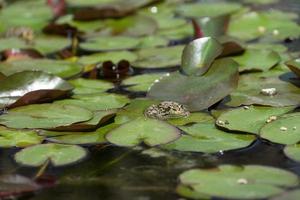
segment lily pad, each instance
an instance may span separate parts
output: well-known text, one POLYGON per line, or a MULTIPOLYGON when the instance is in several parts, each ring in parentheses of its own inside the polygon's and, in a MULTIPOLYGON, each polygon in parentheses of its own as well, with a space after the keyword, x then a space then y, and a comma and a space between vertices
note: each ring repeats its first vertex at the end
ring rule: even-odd
POLYGON ((43 144, 37 145, 23 149, 15 154, 14 158, 18 164, 34 167, 38 167, 43 165, 45 162, 50 161, 53 166, 57 167, 66 165, 78 162, 87 156, 87 151, 83 148, 79 146, 75 145, 52 144, 51 143, 49 144, 43 144))
POLYGON ((275 11, 257 12, 249 12, 242 15, 237 16, 231 20, 228 29, 228 34, 235 37, 245 40, 249 41, 257 38, 266 37, 270 38, 273 40, 279 41, 283 40, 287 38, 298 38, 300 35, 300 28, 298 24, 291 19, 289 13, 286 13, 274 10, 275 11))
POLYGON ((134 62, 132 64, 133 67, 138 68, 161 68, 174 67, 180 65, 181 59, 181 55, 184 47, 182 45, 178 45, 178 46, 167 47, 161 48, 152 48, 142 49, 136 52, 138 56, 138 59, 134 62))
POLYGON ((294 144, 296 145, 290 145, 285 147, 284 150, 285 155, 291 159, 295 161, 300 162, 300 145, 298 144, 294 144))
POLYGON ((164 75, 166 74, 164 73, 153 73, 149 74, 145 74, 133 76, 126 79, 122 82, 122 85, 127 86, 126 90, 137 92, 146 92, 154 82, 164 75))
POLYGON ((193 28, 191 24, 192 23, 187 23, 183 25, 178 27, 167 29, 163 29, 158 31, 157 34, 163 37, 165 37, 171 40, 173 40, 175 41, 184 39, 192 37, 194 32, 193 28))
POLYGON ((219 2, 221 3, 195 3, 183 4, 178 7, 177 12, 181 15, 187 17, 193 18, 206 17, 214 17, 222 15, 234 13, 243 7, 240 4, 224 2, 219 2))
POLYGON ((276 197, 275 197, 270 200, 298 200, 300 197, 300 189, 297 189, 293 190, 289 190, 276 197))
POLYGON ((111 143, 120 146, 124 146, 129 147, 136 146, 143 142, 149 146, 154 146, 162 144, 165 144, 178 139, 181 135, 179 130, 176 128, 163 121, 148 118, 140 117, 124 124, 116 128, 111 131, 106 135, 106 139, 111 143))
POLYGON ((300 140, 300 125, 299 127, 300 121, 300 113, 296 111, 296 113, 287 114, 280 117, 276 120, 263 126, 260 132, 261 137, 268 140, 277 143, 290 145, 288 144, 295 144, 299 142, 300 140))
POLYGON ((249 71, 267 71, 273 67, 281 61, 280 55, 277 53, 273 51, 263 50, 247 50, 243 55, 231 57, 234 60, 240 65, 239 70, 240 72, 249 71))
POLYGON ((176 126, 181 126, 192 123, 198 123, 209 122, 214 121, 214 119, 209 113, 201 112, 197 112, 193 113, 190 113, 190 115, 186 117, 176 118, 172 119, 168 119, 168 123, 169 123, 176 126))
POLYGON ((230 110, 221 114, 218 118, 216 122, 217 125, 228 130, 234 131, 238 131, 250 133, 258 134, 260 129, 268 122, 273 120, 278 116, 282 115, 294 109, 294 107, 280 107, 276 108, 272 107, 254 106, 246 106, 244 107, 238 108, 230 110))
POLYGON ((93 116, 92 112, 83 108, 70 105, 45 104, 44 104, 34 104, 36 105, 31 105, 19 107, 18 108, 10 109, 8 113, 0 116, 0 124, 4 125, 11 128, 42 128, 47 129, 54 128, 62 126, 67 126, 76 123, 90 120, 93 116))
POLYGON ((15 107, 34 103, 51 101, 65 96, 70 93, 73 88, 69 83, 60 78, 43 72, 33 71, 24 71, 12 75, 0 81, 1 88, 0 89, 0 108, 7 107, 15 107))
POLYGON ((82 66, 76 63, 74 63, 67 61, 62 60, 40 59, 28 59, 26 60, 19 60, 8 62, 6 62, 0 63, 0 70, 4 75, 8 76, 15 73, 25 71, 42 71, 64 78, 69 78, 78 74, 82 71, 82 66))
POLYGON ((1 126, 0 127, 0 147, 4 148, 13 147, 23 147, 30 146, 35 144, 39 144, 43 141, 44 137, 40 136, 39 136, 37 132, 32 130, 25 130, 9 129, 5 127, 1 126))
POLYGON ((105 135, 110 131, 118 126, 119 125, 112 124, 99 128, 95 131, 91 132, 63 132, 45 131, 41 134, 43 135, 47 135, 48 136, 47 140, 53 142, 57 143, 70 144, 86 145, 89 144, 99 144, 106 143, 105 135))
POLYGON ((210 196, 229 199, 263 199, 277 195, 283 192, 283 188, 287 187, 296 186, 298 183, 298 178, 295 174, 281 169, 270 167, 255 165, 236 166, 232 165, 222 165, 214 169, 193 169, 185 172, 180 175, 180 182, 185 186, 189 186, 195 191, 210 196))
POLYGON ((72 105, 77 106, 88 109, 93 111, 104 110, 112 109, 116 108, 120 108, 124 106, 131 101, 126 96, 115 94, 101 93, 99 94, 94 94, 76 95, 72 97, 75 99, 68 99, 54 102, 56 103, 54 104, 63 105, 72 105))
POLYGON ((140 43, 140 40, 137 39, 132 37, 120 36, 109 37, 109 36, 103 37, 105 36, 100 36, 102 37, 91 38, 86 41, 87 42, 81 43, 80 47, 85 50, 92 51, 103 51, 122 50, 133 49, 137 47, 140 43))
POLYGON ((75 87, 74 91, 73 92, 78 95, 86 94, 101 93, 113 88, 114 88, 114 84, 113 83, 102 80, 94 80, 90 79, 78 78, 79 79, 70 80, 69 83, 75 87))
POLYGON ((131 101, 130 104, 121 109, 117 112, 117 116, 115 118, 115 123, 118 124, 123 124, 123 123, 131 121, 137 118, 145 116, 144 115, 144 111, 150 106, 159 103, 159 101, 152 100, 146 99, 135 99, 131 101))
POLYGON ((198 76, 206 73, 215 59, 222 53, 223 48, 221 44, 216 40, 210 37, 205 37, 198 39, 194 40, 185 47, 182 54, 182 61, 181 68, 184 73, 188 75, 194 75, 198 76))
POLYGON ((190 199, 201 200, 208 200, 212 198, 209 196, 195 191, 189 187, 181 184, 177 186, 176 191, 178 195, 179 193, 179 195, 190 199))
POLYGON ((114 63, 117 63, 122 60, 126 60, 130 62, 132 62, 136 60, 137 59, 137 55, 135 53, 128 51, 114 51, 112 52, 106 52, 93 54, 79 57, 78 62, 84 65, 88 65, 102 63, 106 61, 110 61, 114 63))
POLYGON ((299 78, 300 76, 300 58, 297 58, 299 59, 292 60, 285 63, 289 68, 289 69, 295 73, 299 78))
POLYGON ((208 153, 213 153, 230 150, 242 148, 249 146, 256 138, 252 135, 239 134, 235 134, 227 133, 223 131, 216 129, 214 123, 209 123, 198 123, 191 126, 180 126, 179 128, 189 135, 183 135, 176 141, 163 146, 164 148, 181 151, 199 152, 208 153))
POLYGON ((227 58, 223 59, 219 59, 215 61, 209 70, 205 75, 199 77, 197 76, 187 76, 183 75, 178 72, 171 73, 169 76, 165 76, 161 78, 159 82, 155 83, 150 89, 148 93, 148 97, 155 99, 162 100, 169 100, 177 102, 187 106, 190 111, 197 111, 205 109, 216 103, 232 92, 237 86, 238 76, 238 68, 236 63, 230 59, 227 58))

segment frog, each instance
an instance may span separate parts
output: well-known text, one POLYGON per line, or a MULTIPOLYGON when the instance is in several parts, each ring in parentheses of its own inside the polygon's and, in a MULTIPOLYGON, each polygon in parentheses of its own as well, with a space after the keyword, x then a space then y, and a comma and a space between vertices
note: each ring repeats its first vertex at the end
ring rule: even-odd
POLYGON ((5 36, 6 38, 11 37, 17 37, 25 41, 26 43, 31 44, 33 43, 34 36, 34 32, 30 27, 26 27, 20 26, 22 27, 14 27, 10 28, 5 32, 5 36))
POLYGON ((156 119, 161 120, 173 119, 176 118, 187 117, 191 114, 190 113, 187 108, 183 105, 179 103, 172 101, 164 101, 158 104, 154 104, 150 106, 144 111, 144 115, 147 117, 156 119))

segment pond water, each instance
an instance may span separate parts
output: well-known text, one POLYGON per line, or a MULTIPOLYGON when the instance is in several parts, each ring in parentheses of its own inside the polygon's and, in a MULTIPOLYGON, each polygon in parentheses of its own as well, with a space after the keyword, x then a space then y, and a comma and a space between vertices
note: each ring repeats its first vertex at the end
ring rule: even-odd
MULTIPOLYGON (((76 163, 64 166, 56 167, 48 163, 45 169, 41 167, 31 167, 20 165, 14 159, 14 155, 21 150, 15 147, 0 149, 0 175, 7 174, 17 174, 32 178, 41 172, 40 178, 50 185, 34 193, 26 193, 17 197, 11 196, 6 197, 28 200, 63 200, 67 199, 78 200, 84 199, 89 200, 101 199, 106 200, 128 200, 160 200, 189 199, 176 193, 176 188, 180 182, 179 177, 185 171, 196 168, 209 169, 217 167, 223 164, 238 165, 259 165, 275 167, 292 172, 300 177, 300 163, 289 158, 284 153, 285 143, 280 144, 259 137, 244 148, 236 148, 236 150, 222 151, 215 153, 188 152, 177 150, 162 150, 150 147, 143 143, 134 147, 120 147, 113 142, 92 145, 87 143, 82 146, 88 150, 89 155, 76 163), (52 184, 55 180, 57 184, 52 184)), ((130 61, 130 55, 123 56, 131 64, 142 67, 130 68, 127 73, 131 76, 135 75, 172 72, 179 69, 178 64, 168 63, 162 68, 149 68, 149 62, 156 63, 156 59, 147 61, 146 57, 155 57, 150 52, 145 58, 141 58, 140 62, 130 61)), ((288 12, 300 13, 300 0, 281 0, 276 3, 266 4, 244 4, 249 8, 255 11, 264 11, 271 12, 275 9, 288 12)), ((300 57, 300 38, 279 40, 267 38, 253 38, 243 40, 250 44, 260 43, 283 44, 293 54, 292 58, 300 57)), ((89 43, 89 39, 94 37, 93 33, 87 37, 82 37, 80 44, 85 44, 75 54, 81 62, 88 66, 92 61, 85 61, 80 59, 85 56, 92 55, 97 52, 109 51, 101 48, 106 45, 101 46, 103 41, 93 41, 89 43), (91 44, 99 42, 98 46, 95 47, 91 44)), ((115 93, 128 96, 131 100, 126 100, 115 107, 121 110, 124 105, 128 105, 133 99, 146 96, 146 91, 139 92, 127 91, 120 78, 115 80, 113 89, 109 89, 108 93, 115 93)), ((82 77, 91 79, 95 78, 107 81, 112 79, 107 78, 103 69, 95 69, 82 74, 82 77)), ((192 40, 193 30, 189 36, 181 38, 176 36, 174 40, 169 38, 171 46, 186 44, 192 40)), ((204 112, 212 114, 214 109, 229 108, 224 102, 215 104, 217 101, 210 105, 204 112)), ((295 109, 293 113, 300 112, 296 108, 300 104, 299 86, 295 96, 296 103, 287 104, 295 109)), ((299 84, 299 79, 286 68, 283 74, 295 81, 295 85, 299 84)), ((50 58, 58 58, 57 53, 53 53, 52 49, 47 51, 38 50, 50 58)), ((125 40, 118 44, 126 46, 123 50, 137 48, 130 46, 134 42, 125 40)), ((7 76, 15 73, 4 71, 0 64, 0 72, 7 76)), ((117 120, 112 118, 100 125, 112 124, 117 120)), ((18 127, 7 125, 0 118, 0 124, 19 129, 29 127, 18 127)), ((58 18, 76 27, 75 21, 58 18)), ((300 185, 289 187, 284 190, 300 189, 300 185)), ((210 2, 222 2, 220 1, 194 1, 200 4, 210 2)), ((120 24, 115 24, 112 29, 117 32, 120 24)), ((243 75, 254 69, 239 71, 243 75)), ((2 63, 6 62, 3 56, 3 51, 1 47, 2 55, 2 63)), ((111 59, 111 55, 98 63, 111 59)), ((42 49, 36 41, 36 49, 42 49)), ((65 79, 64 75, 52 73, 65 79)), ((225 1, 230 3, 235 2, 239 3, 243 1, 225 1)), ((240 131, 232 129, 234 135, 240 131)), ((100 38, 107 34, 104 30, 103 35, 95 38, 100 38)), ((111 44, 112 49, 116 50, 115 44, 111 44)), ((117 56, 115 64, 122 56, 117 56)), ((264 73, 272 68, 267 66, 268 70, 258 73, 264 73)), ((212 195, 211 199, 225 199, 217 198, 212 195)), ((76 73, 71 77, 80 77, 76 73)), ((180 18, 180 14, 176 13, 176 17, 180 18)), ((285 55, 289 53, 277 51, 285 55)), ((142 31, 137 28, 132 31, 142 31)), ((126 69, 128 63, 123 63, 126 69)), ((16 0, 12 5, 20 2, 16 0)), ((174 59, 181 59, 181 55, 174 59)), ((113 100, 107 104, 114 104, 113 100)), ((71 9, 70 13, 77 11, 71 9)), ((11 113, 9 108, 7 116, 11 113)), ((96 100, 93 105, 98 105, 96 100)), ((185 3, 177 3, 182 6, 185 3)), ((86 28, 82 25, 82 31, 86 28)), ((0 200, 1 198, 1 186, 0 188, 0 200)), ((126 22, 122 25, 127 26, 126 22)), ((80 93, 76 95, 85 95, 80 93)))

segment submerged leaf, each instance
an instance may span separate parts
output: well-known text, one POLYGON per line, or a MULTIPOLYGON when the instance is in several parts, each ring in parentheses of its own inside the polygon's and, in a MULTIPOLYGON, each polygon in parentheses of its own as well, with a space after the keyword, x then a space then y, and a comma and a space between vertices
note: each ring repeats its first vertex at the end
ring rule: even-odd
POLYGON ((0 108, 7 107, 15 107, 35 103, 40 103, 49 101, 61 98, 68 95, 74 87, 68 83, 60 78, 43 72, 35 71, 24 71, 11 75, 0 81, 1 88, 0 89, 0 108))
POLYGON ((124 146, 129 147, 138 145, 142 142, 150 146, 154 146, 168 143, 177 139, 180 137, 180 131, 176 128, 163 121, 148 118, 140 117, 124 124, 114 129, 107 134, 106 138, 109 142, 119 146, 124 146))
POLYGON ((299 144, 295 144, 295 145, 286 146, 284 149, 284 152, 286 156, 295 161, 300 162, 300 146, 299 144))
POLYGON ((83 148, 79 146, 75 145, 71 145, 55 144, 50 143, 48 144, 43 144, 37 145, 23 149, 15 154, 14 158, 18 164, 35 167, 42 166, 45 162, 49 161, 56 167, 71 164, 79 161, 86 157, 87 153, 87 151, 83 148))
POLYGON ((298 183, 298 177, 294 174, 288 171, 276 168, 256 165, 235 166, 233 165, 222 165, 214 169, 194 169, 186 171, 180 175, 180 182, 185 186, 189 186, 193 191, 210 196, 229 199, 264 199, 282 193, 284 187, 296 186, 298 183))
POLYGON ((202 76, 187 76, 183 75, 178 72, 172 73, 168 76, 163 77, 156 83, 151 87, 148 93, 148 97, 155 99, 164 100, 169 100, 177 102, 187 106, 190 111, 197 111, 205 109, 216 103, 232 92, 236 88, 238 80, 238 68, 236 63, 230 59, 226 58, 216 60, 206 74, 202 76))
POLYGON ((216 40, 212 38, 208 37, 204 37, 199 39, 194 40, 185 47, 183 51, 181 68, 184 73, 188 75, 194 75, 198 76, 206 73, 209 69, 214 60, 222 53, 223 48, 221 44, 216 40))

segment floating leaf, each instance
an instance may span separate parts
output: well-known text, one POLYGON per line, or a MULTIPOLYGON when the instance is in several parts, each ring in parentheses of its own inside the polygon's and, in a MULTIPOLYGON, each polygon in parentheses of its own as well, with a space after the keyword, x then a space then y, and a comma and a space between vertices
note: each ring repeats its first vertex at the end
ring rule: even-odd
POLYGON ((15 154, 15 159, 18 164, 35 167, 41 166, 46 162, 49 160, 55 167, 71 164, 79 161, 86 157, 87 153, 87 151, 83 148, 79 146, 75 145, 52 144, 51 143, 49 144, 43 144, 37 145, 23 149, 15 154))
POLYGON ((0 147, 4 148, 11 147, 24 147, 32 145, 41 143, 45 137, 39 136, 37 132, 32 130, 21 130, 9 129, 5 127, 1 126, 0 127, 0 147))
POLYGON ((263 126, 261 130, 260 129, 260 134, 262 138, 269 140, 276 143, 285 144, 289 145, 290 144, 295 144, 299 142, 300 140, 300 125, 299 127, 300 121, 300 114, 298 111, 297 113, 293 113, 284 115, 280 117, 276 120, 263 126))
POLYGON ((42 128, 47 129, 54 128, 62 126, 68 126, 74 123, 76 123, 90 120, 93 116, 93 113, 83 108, 70 105, 45 104, 44 104, 36 104, 10 109, 8 113, 0 116, 0 124, 4 125, 11 128, 42 128))
POLYGON ((0 108, 7 107, 15 107, 34 103, 45 102, 57 99, 68 95, 73 88, 69 83, 60 78, 43 72, 33 71, 24 71, 12 75, 0 81, 1 88, 0 89, 0 108))
POLYGON ((131 121, 137 118, 145 116, 144 115, 144 111, 150 106, 159 103, 159 101, 152 100, 146 99, 135 99, 131 101, 130 104, 123 108, 117 112, 117 116, 115 118, 115 123, 118 124, 123 124, 123 123, 131 121))
POLYGON ((190 199, 201 200, 207 200, 211 199, 210 196, 200 193, 195 191, 189 187, 181 184, 182 185, 178 185, 176 189, 177 194, 179 194, 179 195, 190 199))
MULTIPOLYGON (((274 76, 274 70, 271 75, 265 77, 263 73, 259 73, 260 77, 255 74, 249 74, 241 76, 240 77, 238 89, 230 94, 230 100, 225 105, 231 106, 250 105, 254 104, 259 105, 272 106, 276 107, 291 106, 298 105, 300 101, 300 89, 296 86, 288 82, 283 81, 278 78, 274 76), (275 88, 276 94, 272 95, 268 95, 262 94, 262 89, 275 88)), ((275 74, 279 74, 276 70, 275 74)), ((283 72, 279 71, 280 75, 283 72)))
POLYGON ((114 129, 107 134, 106 138, 109 142, 119 146, 127 146, 125 147, 136 146, 142 142, 150 146, 154 146, 168 143, 177 139, 180 137, 180 131, 176 128, 163 121, 148 118, 140 117, 124 124, 114 129))
POLYGON ((255 5, 258 4, 264 4, 262 5, 266 4, 269 4, 276 3, 280 0, 245 0, 246 3, 250 3, 255 5))
POLYGON ((167 29, 159 30, 157 34, 163 37, 165 37, 171 40, 175 40, 175 41, 184 39, 192 37, 194 31, 192 26, 191 23, 187 23, 181 26, 169 29, 167 29))
POLYGON ((182 54, 182 61, 181 68, 184 73, 188 75, 194 75, 198 76, 206 73, 215 59, 222 53, 223 48, 221 44, 216 40, 212 38, 208 37, 204 37, 199 39, 194 40, 186 46, 185 47, 182 54))
POLYGON ((84 65, 89 65, 93 64, 102 63, 106 61, 110 61, 114 63, 117 63, 122 60, 126 60, 130 62, 132 62, 136 60, 137 59, 137 55, 135 53, 128 51, 114 51, 112 52, 106 52, 93 54, 85 56, 81 56, 78 60, 78 63, 80 63, 84 65))
POLYGON ((121 84, 127 86, 126 90, 137 92, 142 92, 142 91, 146 92, 154 82, 162 76, 166 74, 164 73, 153 73, 149 74, 145 74, 133 76, 126 79, 121 84))
POLYGON ((159 68, 174 67, 180 65, 182 50, 183 50, 183 46, 179 45, 179 46, 166 47, 162 48, 154 48, 142 49, 136 52, 138 56, 138 59, 134 62, 132 63, 133 67, 138 68, 159 68))
POLYGON ((196 112, 194 113, 190 113, 190 115, 186 117, 177 118, 173 119, 168 119, 168 123, 169 123, 176 126, 182 126, 191 123, 198 123, 214 121, 214 119, 210 114, 202 112, 196 112))
POLYGON ((149 90, 148 95, 150 98, 162 100, 171 100, 182 104, 187 106, 190 111, 198 111, 207 108, 221 100, 236 88, 238 79, 238 68, 236 63, 230 59, 220 59, 215 61, 209 70, 206 74, 200 77, 196 76, 186 76, 182 75, 178 72, 172 73, 168 76, 162 77, 159 82, 155 83, 149 90))
POLYGON ((218 118, 216 122, 217 125, 228 130, 237 131, 247 132, 250 133, 258 134, 260 129, 264 125, 268 122, 268 120, 272 121, 273 119, 272 118, 282 115, 294 109, 294 107, 282 107, 276 108, 272 107, 254 106, 251 106, 247 107, 243 107, 230 110, 221 114, 218 118))
POLYGON ((280 55, 277 53, 273 51, 265 50, 248 50, 243 54, 239 56, 230 57, 240 65, 239 70, 240 72, 249 71, 267 71, 273 67, 281 61, 280 55))
POLYGON ((211 153, 215 153, 220 151, 224 151, 242 148, 249 146, 256 138, 252 135, 238 134, 232 134, 216 129, 214 123, 209 123, 198 123, 191 126, 180 126, 179 128, 187 133, 189 135, 184 135, 176 141, 166 145, 162 147, 164 148, 182 151, 200 152, 211 153))
POLYGON ((296 144, 294 145, 287 146, 284 148, 284 152, 286 156, 295 161, 300 162, 300 145, 298 144, 296 144))
POLYGON ((221 3, 197 3, 183 4, 178 7, 177 12, 181 15, 187 17, 193 18, 208 17, 214 17, 222 15, 229 14, 233 13, 241 9, 241 5, 239 4, 233 3, 223 2, 221 3))
POLYGON ((229 199, 264 199, 282 193, 284 187, 296 186, 298 183, 298 177, 292 173, 281 169, 256 165, 235 166, 233 165, 222 165, 214 169, 193 169, 185 172, 180 175, 180 182, 185 186, 189 186, 193 191, 210 196, 229 199))
POLYGON ((300 29, 299 25, 295 22, 291 20, 294 16, 280 11, 272 10, 274 11, 256 12, 252 12, 246 13, 242 15, 239 15, 232 19, 229 25, 228 30, 228 34, 235 37, 245 40, 249 41, 257 38, 264 37, 268 37, 274 40, 283 40, 287 38, 298 38, 300 35, 300 29))
POLYGON ((68 78, 74 76, 78 74, 82 71, 82 66, 76 63, 61 60, 41 59, 28 59, 26 60, 19 60, 8 62, 6 62, 0 63, 0 72, 7 76, 18 72, 27 71, 42 71, 64 78, 68 78))
POLYGON ((295 73, 299 78, 300 76, 300 58, 298 59, 292 60, 285 63, 289 68, 289 69, 295 73))
POLYGON ((87 42, 81 43, 80 47, 85 50, 92 51, 103 51, 122 50, 133 49, 137 47, 140 43, 140 40, 137 39, 132 37, 120 36, 108 37, 100 36, 102 37, 90 38, 86 41, 87 42))
POLYGON ((54 104, 63 105, 72 105, 77 106, 88 109, 94 111, 101 110, 105 110, 117 108, 120 108, 124 106, 131 101, 126 97, 121 95, 115 94, 101 93, 99 94, 94 94, 76 95, 72 97, 75 99, 68 99, 54 102, 56 103, 54 104))
POLYGON ((102 80, 95 80, 79 78, 78 79, 70 80, 69 83, 75 87, 74 91, 73 92, 78 95, 86 94, 101 93, 113 88, 114 88, 114 84, 113 83, 102 80))
POLYGON ((289 190, 276 197, 275 197, 270 200, 298 200, 300 197, 300 191, 299 189, 295 189, 293 190, 289 190))
POLYGON ((95 131, 91 132, 63 132, 45 131, 41 134, 51 136, 46 140, 57 143, 72 144, 84 145, 91 144, 97 144, 106 143, 105 135, 114 128, 118 127, 116 126, 118 125, 112 124, 99 128, 95 131))

